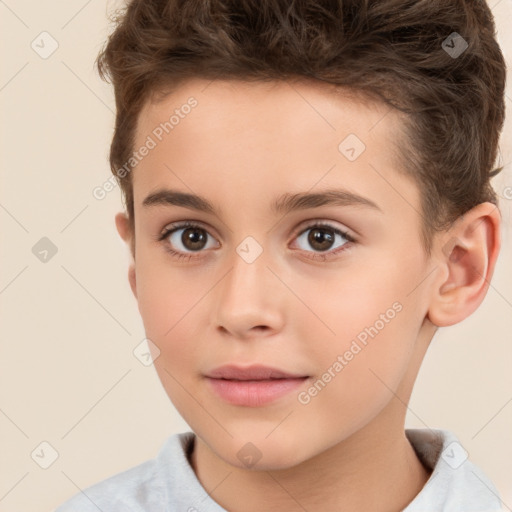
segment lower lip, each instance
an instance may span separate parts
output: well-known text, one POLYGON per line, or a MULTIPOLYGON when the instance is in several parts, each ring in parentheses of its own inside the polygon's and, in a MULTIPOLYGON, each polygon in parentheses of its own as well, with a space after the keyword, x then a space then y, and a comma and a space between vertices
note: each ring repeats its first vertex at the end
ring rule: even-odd
POLYGON ((207 379, 214 391, 222 398, 231 404, 243 406, 254 407, 262 406, 275 400, 291 392, 303 384, 307 377, 301 378, 279 379, 268 380, 249 381, 208 378, 207 379))

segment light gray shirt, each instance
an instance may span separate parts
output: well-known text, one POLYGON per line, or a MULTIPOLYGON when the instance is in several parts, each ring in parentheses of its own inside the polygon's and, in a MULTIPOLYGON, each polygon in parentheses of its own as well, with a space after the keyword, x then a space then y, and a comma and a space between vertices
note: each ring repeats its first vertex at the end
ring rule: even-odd
MULTIPOLYGON (((89 487, 72 497, 54 512, 227 512, 210 497, 197 478, 187 456, 193 448, 195 434, 189 431, 172 435, 166 441, 156 457, 89 487)), ((484 473, 467 458, 467 453, 454 434, 446 430, 424 429, 406 429, 405 433, 423 464, 432 470, 431 476, 419 493, 402 512, 498 512, 502 510, 498 491, 484 473)))

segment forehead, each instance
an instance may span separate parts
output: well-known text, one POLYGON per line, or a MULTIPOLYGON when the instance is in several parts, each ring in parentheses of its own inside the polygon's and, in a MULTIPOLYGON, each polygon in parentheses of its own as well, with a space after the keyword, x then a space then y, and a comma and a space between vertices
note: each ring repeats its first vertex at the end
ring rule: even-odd
POLYGON ((194 108, 194 119, 209 121, 209 125, 236 125, 236 118, 245 125, 262 125, 266 120, 289 126, 299 122, 300 126, 308 119, 321 130, 336 131, 340 113, 346 126, 350 125, 352 130, 362 135, 370 131, 386 117, 386 125, 400 126, 399 113, 391 109, 382 102, 370 97, 363 92, 341 87, 311 79, 303 78, 292 80, 249 81, 239 80, 209 80, 196 78, 182 82, 170 92, 161 91, 154 94, 153 98, 145 103, 139 115, 137 130, 137 137, 147 134, 163 121, 169 120, 171 114, 176 110, 181 120, 185 118, 180 111, 187 103, 195 100, 200 108, 194 108))
MULTIPOLYGON (((135 201, 139 204, 150 193, 168 184, 185 192, 201 190, 201 195, 214 194, 224 198, 231 197, 234 190, 247 196, 244 208, 251 208, 251 197, 258 198, 258 202, 272 189, 272 197, 267 195, 269 206, 278 192, 303 191, 316 187, 330 188, 341 185, 368 197, 379 198, 387 185, 385 175, 397 171, 399 165, 398 154, 403 134, 399 114, 383 103, 367 98, 361 94, 311 80, 295 81, 246 82, 238 80, 214 80, 194 79, 184 83, 158 101, 148 102, 140 112, 134 146, 140 148, 151 138, 155 146, 136 167, 133 177, 135 201)), ((415 202, 412 189, 405 192, 415 202)), ((397 174, 392 180, 404 179, 397 174)))

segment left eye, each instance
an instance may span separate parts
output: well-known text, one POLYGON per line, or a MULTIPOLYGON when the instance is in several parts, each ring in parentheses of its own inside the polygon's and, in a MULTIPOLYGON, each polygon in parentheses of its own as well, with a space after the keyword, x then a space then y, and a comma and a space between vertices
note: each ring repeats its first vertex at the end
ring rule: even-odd
MULTIPOLYGON (((347 233, 328 224, 316 224, 307 228, 297 237, 297 241, 306 243, 316 251, 322 253, 334 249, 331 253, 337 253, 335 249, 339 249, 348 243, 355 240, 347 233), (340 244, 333 248, 336 238, 340 240, 340 244)), ((303 249, 307 251, 307 247, 303 249)))

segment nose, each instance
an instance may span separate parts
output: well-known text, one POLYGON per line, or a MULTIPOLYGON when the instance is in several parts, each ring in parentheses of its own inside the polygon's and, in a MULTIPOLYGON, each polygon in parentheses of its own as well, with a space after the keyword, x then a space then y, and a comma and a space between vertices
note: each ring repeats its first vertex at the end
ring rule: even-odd
POLYGON ((239 339, 246 339, 264 334, 269 335, 280 330, 283 324, 283 296, 285 290, 282 284, 268 265, 269 261, 265 250, 252 261, 242 252, 234 252, 228 263, 229 269, 217 286, 215 298, 216 305, 214 318, 218 327, 224 334, 228 333, 239 339))

